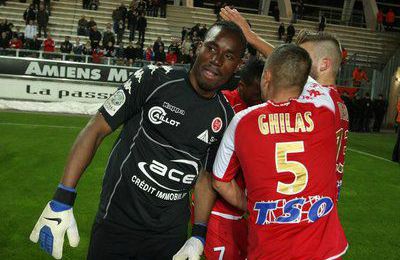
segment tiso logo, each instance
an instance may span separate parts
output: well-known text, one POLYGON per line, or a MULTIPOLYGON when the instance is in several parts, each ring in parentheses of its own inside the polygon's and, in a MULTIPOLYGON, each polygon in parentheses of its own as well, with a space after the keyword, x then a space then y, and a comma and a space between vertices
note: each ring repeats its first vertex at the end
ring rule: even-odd
POLYGON ((156 125, 163 123, 163 122, 176 127, 180 125, 180 122, 177 121, 173 119, 168 118, 167 115, 167 114, 163 108, 158 106, 155 106, 150 109, 148 113, 149 120, 154 124, 158 124, 156 125))

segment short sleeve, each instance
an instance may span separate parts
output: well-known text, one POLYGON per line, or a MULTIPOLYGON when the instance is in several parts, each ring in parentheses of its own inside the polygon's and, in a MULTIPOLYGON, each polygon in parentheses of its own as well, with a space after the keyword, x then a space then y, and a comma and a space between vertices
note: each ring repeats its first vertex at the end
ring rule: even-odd
POLYGON ((99 111, 103 116, 110 127, 114 130, 127 121, 134 115, 139 112, 155 85, 148 68, 146 67, 138 70, 121 86, 118 89, 111 97, 107 99, 99 111))
POLYGON ((239 119, 236 115, 230 124, 229 124, 228 128, 225 132, 219 147, 212 170, 214 178, 219 181, 228 182, 234 178, 238 171, 240 167, 240 163, 235 151, 235 145, 234 141, 236 128, 239 121, 239 119))

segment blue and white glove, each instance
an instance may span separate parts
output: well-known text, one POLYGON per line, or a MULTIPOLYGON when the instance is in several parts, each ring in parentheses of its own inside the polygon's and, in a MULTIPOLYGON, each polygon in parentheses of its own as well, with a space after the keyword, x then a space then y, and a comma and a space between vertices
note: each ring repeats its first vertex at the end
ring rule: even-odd
POLYGON ((192 228, 192 235, 185 243, 177 253, 173 256, 173 260, 187 260, 185 259, 194 260, 199 260, 201 256, 203 253, 204 247, 207 228, 206 225, 202 224, 194 224, 192 228))
POLYGON ((35 243, 39 242, 41 248, 56 259, 61 259, 62 257, 63 246, 65 233, 67 233, 70 246, 77 247, 80 239, 76 222, 74 217, 72 208, 76 195, 76 190, 60 184, 52 200, 46 206, 30 235, 30 240, 35 243))

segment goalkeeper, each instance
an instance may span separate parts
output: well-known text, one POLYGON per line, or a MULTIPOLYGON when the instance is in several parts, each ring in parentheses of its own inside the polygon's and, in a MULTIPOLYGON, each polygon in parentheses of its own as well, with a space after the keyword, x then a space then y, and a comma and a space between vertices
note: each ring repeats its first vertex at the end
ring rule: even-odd
POLYGON ((207 197, 215 197, 211 187, 210 171, 223 134, 233 115, 232 109, 219 90, 230 79, 242 60, 246 46, 246 40, 240 28, 232 22, 218 22, 211 27, 197 50, 197 58, 189 74, 183 70, 166 66, 150 65, 135 72, 133 76, 106 101, 78 137, 69 156, 62 179, 52 200, 46 206, 31 234, 30 239, 35 243, 39 241, 40 247, 57 259, 61 259, 65 232, 72 247, 77 246, 79 242, 78 228, 74 218, 73 207, 76 196, 75 188, 79 179, 92 159, 97 149, 105 137, 122 125, 122 130, 112 150, 106 167, 98 212, 93 226, 87 259, 127 259, 170 259, 184 245, 187 235, 187 225, 189 218, 189 204, 188 193, 196 183, 195 192, 202 195, 197 197, 195 223, 192 231, 192 235, 183 250, 179 251, 179 258, 199 259, 203 249, 208 215, 213 205, 207 197))

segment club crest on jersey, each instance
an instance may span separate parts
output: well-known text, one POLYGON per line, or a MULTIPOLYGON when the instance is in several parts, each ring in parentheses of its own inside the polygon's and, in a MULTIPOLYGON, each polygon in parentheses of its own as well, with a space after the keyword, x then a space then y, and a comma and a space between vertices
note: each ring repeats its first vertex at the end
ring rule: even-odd
POLYGON ((163 123, 169 124, 169 125, 177 127, 181 124, 177 121, 173 119, 167 117, 167 113, 166 112, 163 108, 158 106, 153 106, 155 107, 150 108, 148 113, 148 117, 149 119, 152 123, 157 125, 163 123))
POLYGON ((211 128, 214 133, 218 133, 222 128, 223 124, 221 118, 219 117, 215 117, 217 118, 214 118, 211 124, 211 128))

